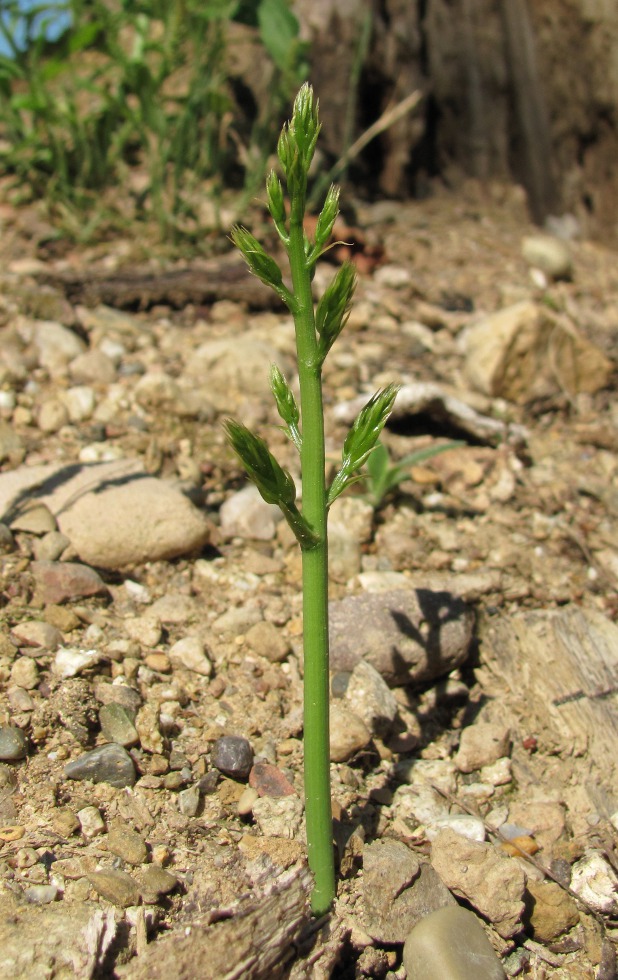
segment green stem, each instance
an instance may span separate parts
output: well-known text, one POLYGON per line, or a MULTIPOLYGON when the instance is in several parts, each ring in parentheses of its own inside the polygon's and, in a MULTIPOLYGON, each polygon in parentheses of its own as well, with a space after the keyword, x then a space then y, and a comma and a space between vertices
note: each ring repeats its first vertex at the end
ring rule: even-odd
POLYGON ((302 513, 318 537, 318 544, 302 547, 303 586, 305 805, 309 865, 314 877, 314 889, 311 902, 314 914, 321 915, 329 910, 335 895, 334 863, 330 785, 329 708, 328 568, 324 433, 322 387, 310 276, 307 266, 303 235, 304 192, 292 195, 288 249, 294 294, 297 304, 295 321, 300 387, 302 427, 301 468, 302 476, 302 513))

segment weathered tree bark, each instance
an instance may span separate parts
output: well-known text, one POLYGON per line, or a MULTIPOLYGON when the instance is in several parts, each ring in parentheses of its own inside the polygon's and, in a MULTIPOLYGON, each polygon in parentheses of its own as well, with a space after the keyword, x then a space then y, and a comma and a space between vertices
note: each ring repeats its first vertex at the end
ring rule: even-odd
POLYGON ((581 757, 581 777, 598 811, 607 818, 618 809, 618 627, 598 612, 573 606, 551 612, 526 612, 501 618, 490 626, 482 642, 491 648, 492 673, 521 698, 529 731, 541 731, 560 755, 581 757))
POLYGON ((183 925, 182 929, 151 943, 142 955, 133 961, 123 976, 124 980, 205 980, 277 980, 286 976, 296 954, 297 944, 310 919, 308 900, 311 881, 308 869, 296 867, 278 877, 263 894, 246 899, 225 918, 210 924, 203 920, 183 925))

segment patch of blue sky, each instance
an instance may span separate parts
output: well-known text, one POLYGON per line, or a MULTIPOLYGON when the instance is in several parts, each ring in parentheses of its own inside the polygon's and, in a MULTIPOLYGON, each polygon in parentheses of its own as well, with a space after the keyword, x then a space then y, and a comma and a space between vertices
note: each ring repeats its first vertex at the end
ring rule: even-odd
MULTIPOLYGON (((17 0, 17 3, 8 4, 0 1, 0 16, 4 25, 10 32, 16 47, 20 50, 25 50, 29 41, 43 34, 49 42, 57 40, 71 23, 71 14, 66 0, 17 0), (6 8, 11 7, 11 12, 6 8)), ((0 29, 0 55, 12 58, 13 52, 4 32, 0 29)))

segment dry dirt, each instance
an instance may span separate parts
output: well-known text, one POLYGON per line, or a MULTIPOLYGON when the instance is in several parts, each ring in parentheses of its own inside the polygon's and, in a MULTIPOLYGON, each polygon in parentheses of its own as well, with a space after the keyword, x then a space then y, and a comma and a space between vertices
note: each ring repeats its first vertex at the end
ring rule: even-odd
MULTIPOLYGON (((400 943, 371 942, 363 913, 363 845, 374 839, 396 839, 426 860, 432 852, 423 821, 399 810, 396 790, 418 759, 443 763, 456 757, 462 729, 485 722, 509 727, 507 779, 473 790, 484 782, 454 767, 445 803, 452 813, 477 813, 490 830, 508 819, 524 828, 536 849, 530 879, 544 879, 544 869, 566 890, 572 866, 593 850, 616 869, 618 790, 613 758, 594 758, 594 733, 575 744, 539 704, 529 680, 544 667, 522 660, 505 676, 493 646, 496 628, 513 637, 523 616, 581 609, 615 624, 618 607, 618 412, 614 377, 597 392, 565 390, 560 383, 525 406, 473 390, 465 374, 464 330, 485 315, 527 298, 565 318, 609 358, 615 357, 618 328, 618 270, 615 253, 577 238, 570 242, 573 276, 557 282, 532 272, 521 254, 522 239, 533 233, 518 188, 469 186, 455 197, 441 190, 421 203, 359 205, 354 220, 365 245, 355 309, 324 370, 328 447, 334 460, 346 432, 333 407, 388 382, 434 382, 484 415, 526 428, 524 437, 498 443, 468 438, 450 418, 430 411, 393 422, 384 439, 394 459, 436 440, 463 438, 466 444, 424 462, 374 511, 359 555, 334 570, 332 598, 363 593, 357 572, 398 572, 415 585, 448 590, 463 597, 475 612, 475 639, 464 666, 434 683, 395 689, 400 716, 392 729, 331 768, 342 877, 333 919, 296 948, 298 929, 272 937, 282 909, 264 902, 266 884, 303 861, 302 831, 277 811, 279 796, 261 823, 252 812, 246 779, 230 780, 213 767, 212 750, 221 735, 241 736, 302 796, 302 663, 299 555, 281 526, 263 541, 227 535, 220 529, 219 509, 245 482, 224 441, 220 420, 231 413, 260 430, 287 466, 296 467, 293 450, 278 430, 266 387, 214 393, 203 413, 176 414, 165 402, 137 403, 132 392, 139 377, 155 370, 182 381, 199 345, 216 338, 241 337, 249 330, 273 336, 288 359, 293 338, 287 316, 278 311, 252 311, 232 301, 127 311, 133 333, 112 382, 93 378, 94 414, 46 432, 39 425, 41 406, 75 383, 67 371, 49 374, 27 342, 23 319, 61 320, 92 344, 93 329, 86 310, 41 287, 42 275, 116 268, 131 259, 132 245, 126 241, 54 255, 37 214, 2 205, 1 323, 4 359, 1 414, 18 440, 1 465, 4 472, 38 464, 105 458, 105 452, 142 461, 150 474, 179 481, 212 521, 211 543, 201 553, 100 573, 109 590, 107 597, 47 602, 34 586, 31 567, 41 532, 15 528, 3 538, 0 626, 0 725, 20 728, 27 738, 27 756, 0 766, 0 892, 8 912, 0 913, 5 961, 21 964, 19 977, 140 977, 148 963, 151 976, 404 977, 400 943), (101 684, 120 679, 139 695, 139 741, 129 748, 139 778, 132 789, 65 778, 65 764, 106 741, 100 730, 101 684), (239 909, 262 907, 264 934, 256 933, 253 946, 284 945, 294 962, 280 967, 252 962, 234 972, 209 972, 222 943, 196 937, 194 962, 151 954, 167 932, 210 921, 222 927, 239 909), (63 680, 54 669, 57 649, 27 646, 16 628, 31 621, 53 623, 67 648, 98 650, 101 659, 63 680), (186 632, 202 637, 212 673, 195 673, 169 654, 186 632), (247 608, 275 626, 284 651, 272 659, 248 639, 247 608), (107 870, 124 871, 124 892, 107 902, 97 875, 107 870), (174 876, 149 895, 141 876, 153 866, 174 876), (96 413, 114 385, 123 389, 113 419, 96 413), (97 937, 89 952, 70 925, 84 921, 97 937), (169 601, 165 616, 148 614, 163 596, 169 601), (51 912, 66 938, 53 945, 51 912), (11 954, 15 923, 20 923, 21 950, 11 954), (552 816, 546 828, 533 816, 541 806, 552 816), (134 858, 117 842, 118 834, 135 843, 134 858)), ((526 912, 512 937, 490 934, 510 976, 609 980, 614 975, 617 901, 603 914, 570 895, 577 921, 562 935, 539 939, 526 912)), ((615 744, 616 686, 594 692, 610 720, 602 752, 615 744)), ((195 383, 208 401, 209 379, 195 383)), ((616 659, 608 668, 618 686, 616 659)), ((221 947, 235 943, 233 927, 221 947)))

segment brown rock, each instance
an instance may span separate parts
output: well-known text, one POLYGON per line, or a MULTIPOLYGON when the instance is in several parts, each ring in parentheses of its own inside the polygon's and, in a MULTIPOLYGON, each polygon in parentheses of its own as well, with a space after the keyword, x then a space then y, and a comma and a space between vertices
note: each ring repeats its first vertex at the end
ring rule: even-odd
POLYGON ((102 596, 109 597, 109 592, 106 585, 95 570, 79 563, 40 561, 33 561, 30 566, 40 597, 44 603, 58 604, 74 599, 95 596, 102 596))
POLYGON ((249 785, 257 791, 260 796, 279 797, 295 794, 294 788, 278 767, 268 763, 262 762, 257 762, 253 766, 249 775, 249 785))
POLYGON ((554 882, 543 882, 530 879, 527 884, 526 906, 527 918, 534 939, 543 943, 551 941, 570 929, 579 922, 579 913, 573 900, 564 889, 554 882))
POLYGON ((491 764, 508 754, 510 747, 510 730, 504 726, 497 724, 479 722, 464 729, 461 734, 459 749, 455 757, 455 763, 460 772, 469 773, 491 764))

